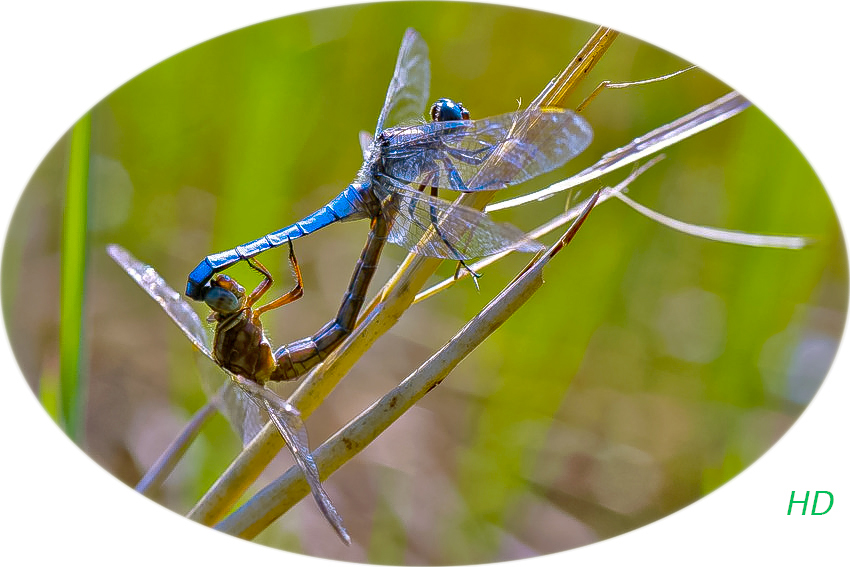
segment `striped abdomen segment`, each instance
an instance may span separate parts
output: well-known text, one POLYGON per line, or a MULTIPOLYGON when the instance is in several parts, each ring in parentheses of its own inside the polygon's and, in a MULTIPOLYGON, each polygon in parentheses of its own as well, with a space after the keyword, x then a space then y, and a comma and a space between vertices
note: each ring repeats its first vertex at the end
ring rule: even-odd
POLYGON ((297 222, 255 240, 229 250, 210 255, 200 262, 190 274, 187 282, 186 295, 191 298, 201 300, 211 278, 217 273, 241 261, 282 245, 336 222, 366 218, 379 214, 380 206, 376 201, 368 184, 353 183, 323 207, 297 222))
POLYGON ((388 222, 381 213, 373 217, 367 242, 362 252, 336 317, 315 334, 311 336, 280 347, 275 353, 277 365, 269 380, 280 381, 297 379, 326 358, 352 331, 364 302, 369 284, 376 270, 381 251, 386 241, 389 230, 388 222))

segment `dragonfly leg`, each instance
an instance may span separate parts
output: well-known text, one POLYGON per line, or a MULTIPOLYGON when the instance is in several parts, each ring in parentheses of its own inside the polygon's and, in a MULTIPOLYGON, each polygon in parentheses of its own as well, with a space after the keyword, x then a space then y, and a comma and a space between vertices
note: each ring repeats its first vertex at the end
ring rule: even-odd
MULTIPOLYGON (((450 161, 447 157, 443 156, 441 160, 449 178, 449 185, 452 190, 460 192, 480 191, 485 189, 490 186, 493 186, 493 190, 500 189, 509 183, 498 179, 493 179, 482 185, 478 185, 471 189, 468 187, 450 161)), ((485 161, 493 152, 489 152, 484 156, 477 158, 470 157, 460 160, 475 165, 479 165, 485 161)), ((456 153, 460 151, 450 148, 446 148, 446 153, 460 159, 456 153)), ((483 149, 492 150, 492 147, 483 149)), ((460 155, 466 155, 461 152, 460 155)))
MULTIPOLYGON (((437 197, 437 189, 435 180, 438 179, 438 174, 432 174, 417 187, 417 192, 424 193, 426 188, 430 187, 430 195, 433 197, 437 197)), ((408 205, 408 213, 409 217, 418 227, 424 231, 428 231, 428 226, 418 220, 418 217, 415 212, 418 204, 417 200, 411 199, 408 205)), ((436 215, 433 206, 430 209, 431 224, 436 228, 436 223, 433 222, 436 215)), ((441 237, 446 244, 450 246, 450 244, 441 237)))
POLYGON ((453 277, 455 281, 456 280, 460 279, 462 270, 465 270, 473 278, 473 282, 475 286, 477 291, 481 291, 477 280, 481 277, 481 274, 473 270, 468 266, 464 260, 458 260, 458 264, 453 277))
MULTIPOLYGON (((411 199, 408 208, 409 218, 414 220, 415 224, 424 231, 428 228, 418 221, 415 212, 417 205, 416 200, 411 199)), ((431 195, 435 196, 436 194, 434 186, 434 179, 435 175, 431 174, 425 181, 418 186, 417 191, 423 194, 427 186, 431 185, 431 195)))
MULTIPOLYGON (((437 211, 435 206, 432 203, 429 207, 430 221, 437 236, 440 238, 447 248, 454 256, 457 260, 459 265, 455 271, 455 279, 458 279, 461 266, 472 276, 477 290, 479 289, 477 280, 481 275, 470 268, 460 253, 443 233, 440 227, 437 211)), ((430 193, 431 197, 437 198, 438 194, 438 189, 435 184, 430 187, 430 193)), ((419 190, 424 191, 424 186, 419 190)))
MULTIPOLYGON (((258 317, 263 313, 295 301, 303 296, 303 282, 301 273, 290 238, 289 243, 289 261, 296 279, 296 283, 292 290, 278 298, 260 307, 254 309, 254 316, 258 317)), ((255 301, 268 290, 273 281, 269 272, 254 257, 247 260, 250 265, 262 273, 266 278, 251 295, 248 300, 248 305, 252 306, 251 299, 255 301), (262 288, 263 288, 261 293, 255 297, 253 296, 262 288), (254 264, 258 264, 263 270, 259 270, 254 264)))
POLYGON ((273 284, 273 279, 271 274, 265 266, 253 257, 246 260, 250 267, 262 275, 263 279, 259 285, 251 292, 246 300, 245 307, 251 308, 270 288, 273 284))
MULTIPOLYGON (((476 288, 478 288, 477 280, 481 275, 470 268, 463 258, 463 256, 450 241, 445 235, 440 227, 440 221, 437 209, 433 202, 429 202, 429 210, 430 224, 436 235, 459 263, 459 266, 455 273, 455 278, 459 278, 460 265, 474 278, 476 288)), ((438 198, 438 187, 439 173, 434 173, 416 188, 420 193, 424 193, 425 189, 430 186, 430 196, 434 198, 438 198)), ((422 231, 427 231, 429 227, 418 221, 415 212, 417 205, 417 201, 412 199, 408 205, 409 217, 422 231)))

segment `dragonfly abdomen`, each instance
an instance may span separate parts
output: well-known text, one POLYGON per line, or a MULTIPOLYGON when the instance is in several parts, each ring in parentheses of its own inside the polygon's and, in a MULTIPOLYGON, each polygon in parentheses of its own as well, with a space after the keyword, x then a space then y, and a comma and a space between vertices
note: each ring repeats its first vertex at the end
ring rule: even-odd
POLYGON ((276 366, 269 379, 275 381, 285 381, 297 379, 326 358, 353 331, 357 318, 364 303, 369 284, 376 270, 379 257, 388 235, 389 225, 383 215, 378 214, 373 218, 370 232, 336 317, 316 333, 310 337, 282 346, 275 352, 276 366))
POLYGON ((355 220, 374 216, 380 209, 368 185, 357 182, 350 185, 333 199, 321 208, 297 222, 260 238, 229 250, 209 255, 190 273, 185 294, 192 299, 203 300, 205 291, 211 278, 217 273, 243 260, 254 257, 263 252, 283 245, 338 221, 355 220))

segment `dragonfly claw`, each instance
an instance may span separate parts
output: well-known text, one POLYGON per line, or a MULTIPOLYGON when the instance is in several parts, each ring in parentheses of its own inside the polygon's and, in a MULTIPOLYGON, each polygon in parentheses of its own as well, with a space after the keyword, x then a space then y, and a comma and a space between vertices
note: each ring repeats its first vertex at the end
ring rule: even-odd
POLYGON ((462 260, 458 260, 458 264, 455 271, 454 278, 456 280, 460 279, 463 271, 469 274, 473 279, 476 290, 480 292, 480 288, 477 280, 481 277, 481 274, 471 269, 465 261, 461 259, 462 260))

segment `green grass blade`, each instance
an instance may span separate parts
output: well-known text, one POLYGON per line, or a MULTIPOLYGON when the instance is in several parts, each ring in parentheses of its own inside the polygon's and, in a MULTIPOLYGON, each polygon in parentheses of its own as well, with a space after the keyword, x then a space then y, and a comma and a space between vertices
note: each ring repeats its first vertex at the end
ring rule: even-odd
POLYGON ((63 223, 61 278, 60 371, 60 398, 61 422, 67 434, 78 444, 82 444, 86 385, 80 366, 82 345, 82 321, 84 300, 88 177, 89 171, 89 154, 91 130, 91 116, 87 113, 72 127, 68 166, 65 207, 63 223))

